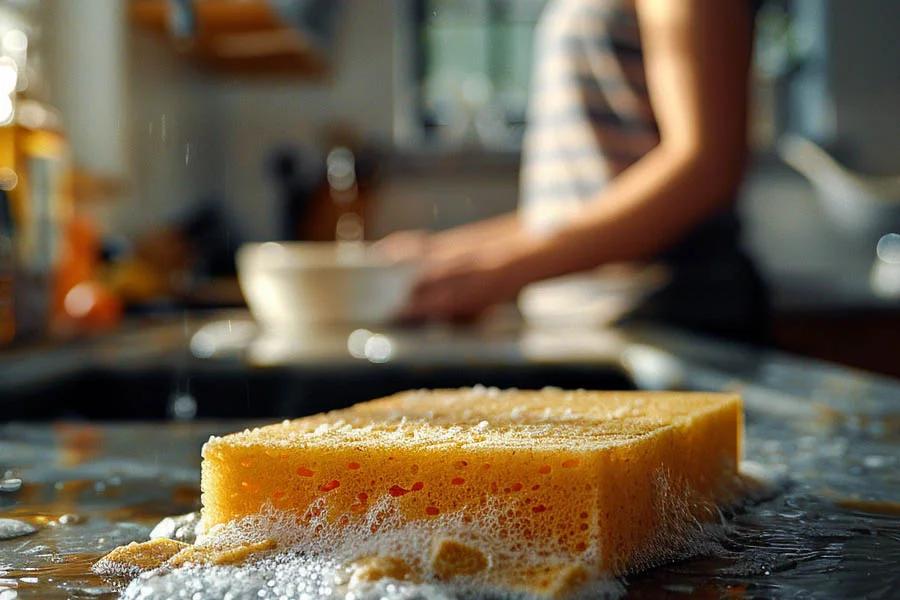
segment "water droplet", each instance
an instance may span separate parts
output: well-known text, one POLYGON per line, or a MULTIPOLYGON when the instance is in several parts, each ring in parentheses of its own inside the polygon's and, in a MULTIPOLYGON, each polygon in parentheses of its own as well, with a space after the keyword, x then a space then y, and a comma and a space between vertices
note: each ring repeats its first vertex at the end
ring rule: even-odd
POLYGON ((185 393, 175 393, 170 399, 170 414, 178 420, 191 420, 196 416, 198 409, 198 404, 196 400, 191 394, 185 393))
POLYGON ((71 513, 67 513, 59 517, 56 521, 59 525, 67 526, 72 525, 77 525, 85 523, 87 521, 87 517, 80 515, 71 513))

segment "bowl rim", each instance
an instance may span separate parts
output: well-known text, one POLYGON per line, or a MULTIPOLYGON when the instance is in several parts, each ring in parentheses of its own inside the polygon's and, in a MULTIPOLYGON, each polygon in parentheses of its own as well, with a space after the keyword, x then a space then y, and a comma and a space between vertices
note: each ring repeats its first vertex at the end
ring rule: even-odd
POLYGON ((236 252, 236 260, 238 269, 244 268, 274 270, 284 270, 301 268, 307 270, 331 270, 335 271, 412 268, 421 263, 421 259, 417 257, 398 259, 391 259, 372 252, 373 242, 363 242, 363 253, 358 255, 350 254, 344 262, 336 261, 337 242, 274 241, 248 242, 241 245, 236 252), (266 247, 272 248, 279 247, 287 251, 279 255, 279 260, 274 261, 259 257, 266 247), (303 257, 296 253, 300 250, 304 251, 303 257))

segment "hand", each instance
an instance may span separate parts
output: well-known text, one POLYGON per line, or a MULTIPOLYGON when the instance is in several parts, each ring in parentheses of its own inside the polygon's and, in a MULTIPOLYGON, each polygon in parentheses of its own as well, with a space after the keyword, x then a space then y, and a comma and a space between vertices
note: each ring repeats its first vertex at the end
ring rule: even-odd
POLYGON ((443 249, 432 247, 426 252, 422 270, 407 305, 400 315, 401 320, 415 322, 429 319, 472 320, 494 305, 515 300, 519 291, 531 281, 526 260, 531 246, 526 236, 518 235, 483 243, 471 249, 443 249))
POLYGON ((475 244, 482 243, 486 236, 478 236, 473 240, 470 236, 460 235, 460 230, 452 229, 446 231, 435 233, 424 230, 405 230, 392 233, 374 244, 373 248, 380 254, 390 260, 400 261, 407 260, 420 260, 427 257, 433 261, 441 262, 470 252, 470 247, 475 244))
POLYGON ((405 230, 390 234, 373 245, 373 249, 390 260, 401 261, 415 259, 425 256, 432 243, 433 236, 425 230, 405 230))

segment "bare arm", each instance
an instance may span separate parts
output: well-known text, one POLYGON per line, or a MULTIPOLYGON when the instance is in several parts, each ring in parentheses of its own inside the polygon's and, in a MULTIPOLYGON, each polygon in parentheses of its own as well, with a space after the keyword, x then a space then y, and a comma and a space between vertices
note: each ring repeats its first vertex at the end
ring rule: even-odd
POLYGON ((661 144, 614 180, 586 211, 582 219, 566 227, 547 240, 538 241, 523 257, 521 268, 529 271, 531 281, 586 269, 608 262, 636 260, 652 256, 678 240, 681 236, 732 201, 742 178, 747 153, 748 75, 752 46, 752 22, 747 0, 636 0, 643 42, 648 89, 660 130, 661 144))
POLYGON ((452 231, 444 238, 450 253, 439 253, 427 264, 403 316, 410 319, 476 316, 490 305, 515 298, 517 292, 530 282, 592 268, 605 263, 637 260, 653 256, 668 247, 708 217, 730 204, 741 180, 746 157, 748 72, 752 45, 751 13, 746 0, 636 0, 642 35, 648 87, 661 135, 661 144, 620 175, 587 207, 581 219, 542 239, 508 221, 499 236, 475 236, 478 245, 453 240, 452 231))
POLYGON ((461 245, 466 246, 473 243, 478 243, 488 239, 500 238, 516 234, 521 230, 517 213, 508 213, 502 215, 464 225, 435 234, 433 241, 439 248, 447 248, 461 245))
POLYGON ((388 256, 399 259, 426 255, 433 260, 445 260, 452 259, 468 252, 488 242, 510 239, 517 235, 521 230, 516 213, 510 213, 475 222, 432 234, 422 230, 401 231, 390 235, 377 243, 377 247, 388 256))

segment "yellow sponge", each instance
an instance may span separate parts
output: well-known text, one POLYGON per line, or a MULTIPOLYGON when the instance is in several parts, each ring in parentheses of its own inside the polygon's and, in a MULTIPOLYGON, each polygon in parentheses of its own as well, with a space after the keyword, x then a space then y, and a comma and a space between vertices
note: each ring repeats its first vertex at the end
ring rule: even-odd
POLYGON ((572 557, 574 562, 603 573, 622 574, 667 557, 679 545, 678 534, 686 522, 716 517, 716 503, 731 501, 739 460, 742 414, 740 398, 731 394, 498 390, 477 388, 462 390, 413 391, 337 411, 212 439, 204 447, 202 470, 202 524, 206 529, 274 507, 307 522, 324 514, 330 523, 342 526, 366 516, 375 503, 387 501, 405 521, 427 523, 447 514, 482 515, 488 506, 492 512, 492 534, 511 550, 572 557))

